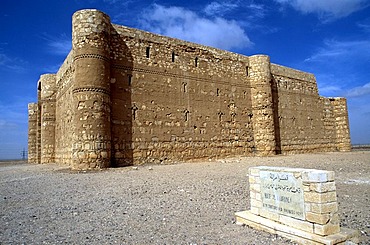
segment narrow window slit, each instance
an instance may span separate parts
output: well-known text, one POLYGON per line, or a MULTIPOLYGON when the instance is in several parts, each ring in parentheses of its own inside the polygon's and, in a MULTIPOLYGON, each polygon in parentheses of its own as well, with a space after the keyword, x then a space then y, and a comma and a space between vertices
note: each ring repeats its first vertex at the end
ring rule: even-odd
POLYGON ((187 83, 183 83, 183 89, 184 93, 188 92, 187 86, 189 85, 187 83))
POLYGON ((131 86, 132 82, 132 75, 128 75, 128 85, 131 86))
POLYGON ((235 122, 236 114, 234 111, 232 114, 231 112, 231 121, 234 122, 235 122))
POLYGON ((187 110, 186 109, 184 113, 185 113, 184 117, 185 116, 184 118, 186 123, 187 122, 189 121, 189 113, 191 113, 187 110))
POLYGON ((175 52, 172 52, 172 62, 175 62, 175 52))
POLYGON ((133 120, 136 120, 137 119, 137 115, 138 107, 134 104, 132 108, 132 114, 133 120))
POLYGON ((220 111, 216 114, 218 114, 219 121, 222 122, 222 118, 224 114, 224 113, 220 111))
POLYGON ((150 47, 146 47, 146 58, 150 58, 150 47))

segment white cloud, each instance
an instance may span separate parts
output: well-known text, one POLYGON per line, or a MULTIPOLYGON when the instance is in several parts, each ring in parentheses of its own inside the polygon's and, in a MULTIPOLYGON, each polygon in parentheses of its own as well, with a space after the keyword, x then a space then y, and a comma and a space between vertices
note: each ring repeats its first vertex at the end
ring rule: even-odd
POLYGON ((251 4, 247 6, 248 9, 252 11, 252 16, 255 17, 263 18, 266 14, 266 7, 264 5, 260 4, 251 4))
POLYGON ((58 41, 54 41, 49 43, 50 50, 56 54, 64 55, 68 55, 71 49, 71 40, 60 40, 58 41))
POLYGON ((247 19, 251 21, 265 17, 267 10, 265 5, 252 3, 248 4, 241 4, 240 1, 214 1, 205 6, 203 11, 206 15, 211 16, 215 16, 219 17, 227 15, 227 14, 232 15, 240 16, 241 13, 244 19, 247 19), (238 12, 237 14, 234 12, 238 12))
POLYGON ((359 26, 362 30, 363 28, 363 31, 368 32, 370 32, 370 24, 358 24, 358 28, 359 26))
POLYGON ((368 104, 368 98, 349 98, 347 101, 348 106, 349 120, 351 139, 352 144, 370 144, 370 130, 368 130, 369 126, 370 116, 370 112, 368 104))
POLYGON ((347 92, 346 96, 351 97, 358 97, 366 95, 370 95, 370 83, 367 83, 361 86, 355 87, 351 89, 347 92))
POLYGON ((316 78, 317 84, 319 90, 319 94, 323 96, 330 97, 342 96, 344 94, 344 90, 343 86, 345 86, 345 85, 344 81, 335 74, 331 72, 332 70, 328 69, 327 69, 323 71, 317 69, 314 73, 316 78), (330 72, 326 72, 329 70, 330 72))
POLYGON ((223 14, 232 10, 238 7, 238 5, 234 3, 226 2, 211 2, 205 7, 204 12, 208 15, 212 15, 210 16, 217 15, 223 15, 223 14))
POLYGON ((9 158, 19 158, 19 154, 23 148, 27 148, 27 136, 28 120, 27 105, 30 101, 34 100, 34 97, 19 93, 14 93, 7 96, 0 97, 0 159, 9 158))
POLYGON ((27 124, 27 104, 33 99, 35 99, 28 96, 24 96, 14 95, 4 99, 0 101, 0 129, 4 129, 2 128, 6 126, 9 127, 15 127, 18 125, 23 124, 27 124))
POLYGON ((189 41, 228 50, 239 48, 250 47, 252 44, 247 35, 239 23, 235 21, 222 18, 203 18, 196 13, 180 7, 165 7, 160 5, 154 4, 144 12, 141 20, 142 28, 156 33, 189 41))
POLYGON ((295 9, 303 13, 311 13, 318 14, 321 19, 325 21, 328 21, 348 16, 352 13, 367 7, 369 6, 368 0, 274 0, 277 2, 284 5, 291 5, 295 9))
POLYGON ((4 65, 9 62, 10 59, 4 54, 0 54, 0 64, 1 66, 4 65))
POLYGON ((339 86, 329 85, 324 85, 324 86, 319 88, 320 95, 321 94, 332 94, 340 92, 342 90, 339 86))
POLYGON ((109 4, 120 4, 124 6, 126 6, 132 3, 135 3, 135 0, 103 0, 103 2, 105 2, 109 4))
POLYGON ((334 60, 337 62, 343 60, 349 61, 350 57, 358 59, 370 59, 370 41, 368 40, 341 41, 331 40, 326 40, 321 48, 314 54, 310 57, 305 60, 307 62, 329 62, 330 60, 334 60))
POLYGON ((10 57, 7 55, 3 53, 0 53, 0 68, 7 70, 10 70, 14 72, 23 72, 27 70, 26 65, 27 67, 27 62, 21 59, 16 57, 14 58, 10 57))
POLYGON ((320 94, 327 96, 334 96, 357 97, 365 95, 370 95, 370 83, 360 86, 367 77, 368 72, 367 65, 370 61, 370 41, 366 40, 342 41, 330 40, 326 40, 321 48, 310 57, 305 60, 306 64, 311 66, 312 65, 316 75, 320 94))
POLYGON ((52 63, 48 65, 42 67, 40 71, 43 73, 57 73, 62 65, 64 63, 62 62, 58 63, 52 63))
POLYGON ((47 50, 48 52, 56 55, 67 56, 70 51, 72 47, 72 42, 71 38, 64 34, 62 34, 58 37, 54 37, 45 33, 40 37, 43 39, 46 41, 47 41, 47 50))
POLYGON ((114 4, 118 2, 120 2, 120 0, 102 0, 105 2, 110 4, 114 4))
POLYGON ((370 18, 366 18, 366 19, 358 23, 357 22, 357 26, 365 32, 368 33, 370 33, 370 18))

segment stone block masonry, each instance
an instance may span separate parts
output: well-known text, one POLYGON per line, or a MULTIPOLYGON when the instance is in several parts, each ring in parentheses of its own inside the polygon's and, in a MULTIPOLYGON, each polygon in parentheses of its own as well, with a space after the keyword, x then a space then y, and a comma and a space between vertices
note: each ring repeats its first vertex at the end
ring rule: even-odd
POLYGON ((325 151, 349 151, 350 147, 346 102, 345 98, 324 98, 319 96, 314 75, 271 63, 267 55, 246 56, 171 38, 111 23, 109 16, 97 10, 80 10, 74 14, 72 20, 72 49, 57 73, 42 75, 38 83, 38 102, 29 105, 29 162, 36 163, 54 162, 68 165, 76 169, 89 169, 152 163, 162 163, 188 160, 198 158, 212 158, 232 156, 268 155, 325 151))
POLYGON ((37 148, 36 150, 37 144, 37 130, 38 126, 37 125, 38 105, 37 103, 31 103, 29 104, 28 105, 28 153, 28 162, 34 163, 38 162, 37 155, 37 148))
POLYGON ((302 244, 340 244, 346 241, 357 242, 358 238, 358 233, 352 230, 340 228, 336 190, 333 171, 327 171, 311 169, 303 169, 276 167, 262 167, 254 167, 249 169, 250 196, 250 210, 236 213, 236 219, 239 224, 246 224, 254 228, 263 230, 283 236, 302 244))

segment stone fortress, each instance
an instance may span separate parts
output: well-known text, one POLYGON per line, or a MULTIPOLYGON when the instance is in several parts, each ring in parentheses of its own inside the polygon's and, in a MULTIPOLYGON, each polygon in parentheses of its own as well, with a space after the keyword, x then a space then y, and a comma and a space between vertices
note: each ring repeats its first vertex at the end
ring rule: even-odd
POLYGON ((145 163, 162 163, 204 158, 304 153, 330 151, 347 151, 351 150, 346 98, 326 98, 319 96, 315 75, 271 63, 267 55, 246 56, 122 26, 111 24, 109 16, 97 10, 80 10, 73 15, 72 49, 57 73, 42 75, 38 83, 38 102, 28 105, 29 118, 28 161, 34 163, 52 163, 66 164, 75 169, 87 169, 134 165, 145 163))

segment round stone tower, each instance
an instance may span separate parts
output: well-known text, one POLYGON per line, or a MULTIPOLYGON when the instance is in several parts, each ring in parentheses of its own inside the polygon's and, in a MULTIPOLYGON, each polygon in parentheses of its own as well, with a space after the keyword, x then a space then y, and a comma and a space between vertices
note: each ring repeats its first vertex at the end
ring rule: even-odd
POLYGON ((40 92, 41 119, 41 163, 49 163, 54 162, 55 158, 55 125, 56 103, 55 99, 56 95, 56 74, 45 74, 40 77, 39 83, 41 91, 40 92))
POLYGON ((37 125, 38 107, 38 103, 29 103, 28 106, 28 162, 31 163, 37 163, 37 132, 38 128, 37 125))
POLYGON ((74 60, 74 81, 73 94, 74 112, 72 158, 72 168, 79 169, 105 168, 110 166, 111 150, 110 106, 110 31, 111 25, 109 16, 97 10, 82 10, 77 12, 73 16, 73 32, 72 40, 74 60))
POLYGON ((37 96, 38 100, 37 107, 37 111, 36 119, 37 117, 36 126, 36 163, 40 164, 41 162, 41 84, 39 79, 37 86, 37 96))
POLYGON ((255 55, 249 57, 249 72, 251 88, 251 93, 252 111, 253 115, 252 120, 256 153, 263 156, 270 155, 274 155, 276 152, 273 106, 272 91, 271 83, 272 79, 270 68, 270 60, 269 56, 263 55, 255 55))

